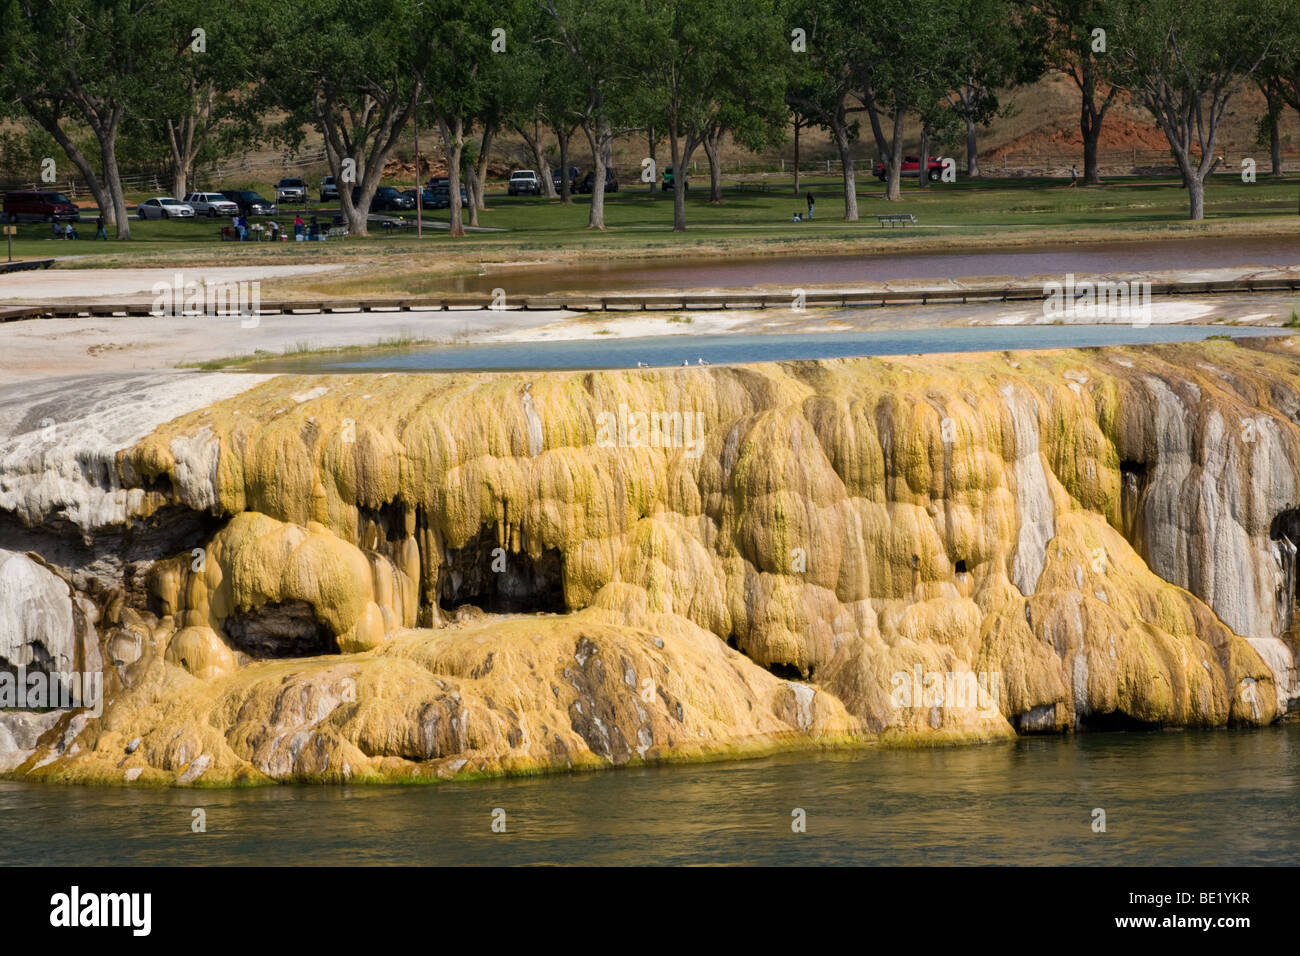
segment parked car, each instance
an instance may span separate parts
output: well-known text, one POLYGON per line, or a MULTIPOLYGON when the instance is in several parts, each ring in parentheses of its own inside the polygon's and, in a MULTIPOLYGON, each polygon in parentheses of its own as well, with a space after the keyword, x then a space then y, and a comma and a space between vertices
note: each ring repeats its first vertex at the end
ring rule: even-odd
POLYGON ((196 215, 203 215, 211 218, 220 217, 232 217, 238 214, 239 207, 220 193, 195 192, 187 195, 183 201, 194 209, 196 215))
MULTIPOLYGON (((435 203, 437 199, 432 188, 426 185, 419 190, 419 206, 426 209, 431 208, 436 208, 435 203)), ((412 201, 413 209, 417 199, 417 190, 413 188, 403 190, 402 194, 412 201)))
POLYGON ((142 220, 152 219, 191 218, 195 217, 195 210, 193 206, 171 197, 155 197, 139 203, 137 207, 137 217, 142 220))
MULTIPOLYGON (((574 166, 570 166, 568 171, 569 189, 570 193, 577 192, 577 188, 580 174, 578 168, 574 166)), ((562 174, 562 170, 555 170, 552 174, 552 180, 554 188, 557 192, 561 192, 562 174)))
POLYGON ((532 170, 515 170, 511 174, 508 186, 508 195, 513 196, 525 194, 540 195, 541 191, 540 181, 536 172, 532 170))
MULTIPOLYGON (((920 156, 905 156, 901 163, 900 176, 905 177, 915 177, 919 176, 920 156)), ((940 181, 943 169, 943 164, 940 157, 930 157, 928 164, 928 177, 930 181, 940 181)), ((886 181, 888 176, 888 165, 878 161, 873 168, 874 175, 882 182, 886 181)))
MULTIPOLYGON (((578 185, 576 191, 580 193, 590 193, 594 190, 595 170, 590 170, 578 185)), ((617 192, 619 187, 618 182, 611 169, 607 167, 605 171, 605 191, 608 193, 617 192)))
POLYGON ((79 220, 79 207, 61 192, 34 191, 13 191, 5 194, 3 208, 6 220, 13 222, 24 220, 54 221, 59 220, 79 220))
POLYGON ((305 203, 307 199, 307 184, 300 178, 283 178, 275 185, 276 204, 285 203, 305 203))
POLYGON ((221 193, 224 197, 236 204, 241 215, 246 216, 273 215, 277 211, 274 203, 252 190, 228 190, 221 193))
MULTIPOLYGON (((434 200, 429 206, 434 209, 450 207, 450 181, 448 177, 433 177, 428 182, 428 188, 432 191, 434 200)), ((463 183, 459 188, 461 206, 468 206, 467 192, 463 183)))
POLYGON ((322 203, 328 200, 337 200, 340 198, 337 184, 333 175, 324 177, 319 188, 319 199, 322 203))
MULTIPOLYGON (((412 210, 416 207, 414 197, 407 197, 394 186, 379 186, 376 191, 370 205, 370 211, 374 212, 395 210, 399 211, 412 210)), ((361 191, 360 186, 354 186, 352 190, 352 201, 354 206, 360 203, 361 191)))
MULTIPOLYGON (((666 192, 675 190, 673 167, 669 166, 664 169, 662 188, 666 192)), ((684 190, 689 191, 689 179, 683 176, 683 184, 684 190)))

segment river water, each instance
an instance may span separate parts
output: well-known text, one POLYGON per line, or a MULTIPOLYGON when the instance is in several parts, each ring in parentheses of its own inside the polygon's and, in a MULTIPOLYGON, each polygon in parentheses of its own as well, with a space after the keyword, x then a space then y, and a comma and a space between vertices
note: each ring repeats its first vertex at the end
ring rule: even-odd
POLYGON ((285 370, 302 372, 603 369, 636 367, 639 361, 649 366, 696 365, 700 358, 713 365, 879 355, 1090 347, 1197 341, 1212 335, 1251 337, 1284 333, 1280 329, 1177 324, 1140 327, 1117 325, 980 326, 949 328, 917 328, 904 331, 695 335, 669 335, 652 338, 593 338, 577 340, 433 347, 333 363, 316 357, 260 365, 259 371, 285 370))
POLYGON ((1246 865, 1300 863, 1300 721, 1255 730, 1176 731, 1020 738, 995 744, 924 750, 860 750, 782 755, 753 761, 650 767, 512 780, 408 786, 290 786, 220 790, 144 790, 0 783, 0 864, 610 864, 1021 864, 1246 865), (191 832, 195 808, 206 812, 206 833, 191 832), (806 812, 806 833, 792 832, 793 810, 806 812), (1094 808, 1105 810, 1106 833, 1093 832, 1094 808), (491 830, 495 809, 504 810, 505 833, 491 830))
POLYGON ((942 277, 1025 276, 1122 273, 1165 270, 1216 269, 1254 265, 1277 267, 1300 263, 1300 237, 1286 238, 1197 238, 1079 244, 1047 243, 1021 249, 978 249, 956 253, 914 253, 881 255, 781 256, 652 260, 634 263, 622 261, 585 262, 580 259, 560 266, 494 267, 480 275, 449 278, 440 285, 447 292, 487 294, 502 286, 513 296, 596 291, 611 293, 643 289, 750 288, 763 285, 804 286, 831 283, 852 287, 871 282, 942 277))

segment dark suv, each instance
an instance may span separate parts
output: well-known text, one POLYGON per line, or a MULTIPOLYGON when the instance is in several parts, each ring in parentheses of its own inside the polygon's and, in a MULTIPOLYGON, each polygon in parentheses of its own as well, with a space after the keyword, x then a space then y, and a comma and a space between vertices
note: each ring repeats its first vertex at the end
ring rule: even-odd
MULTIPOLYGON (((580 193, 592 193, 594 186, 595 171, 593 170, 588 172, 578 185, 576 191, 580 193)), ((605 193, 614 193, 618 191, 619 186, 618 182, 611 169, 607 167, 605 171, 605 193)))
MULTIPOLYGON (((394 186, 379 186, 376 191, 370 205, 370 211, 411 210, 415 209, 415 202, 414 197, 405 195, 394 186)), ((361 188, 354 186, 352 192, 352 202, 354 207, 359 204, 361 196, 361 188)))
POLYGON ((228 190, 221 192, 223 196, 238 205, 240 214, 246 217, 250 216, 271 215, 275 214, 276 208, 274 203, 252 190, 228 190))

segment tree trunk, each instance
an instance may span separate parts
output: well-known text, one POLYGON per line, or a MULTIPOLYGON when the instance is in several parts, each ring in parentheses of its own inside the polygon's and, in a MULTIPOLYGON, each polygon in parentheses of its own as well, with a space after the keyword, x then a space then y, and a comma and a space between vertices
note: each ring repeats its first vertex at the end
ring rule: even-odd
POLYGON ((569 151, 571 133, 558 128, 555 131, 557 141, 561 175, 560 198, 562 204, 572 204, 572 185, 569 175, 569 168, 570 164, 569 151))
POLYGON ((464 144, 464 122, 458 117, 449 121, 445 116, 438 119, 441 136, 443 140, 448 170, 449 190, 450 237, 462 237, 466 234, 463 221, 463 215, 460 199, 461 162, 464 144))
POLYGON ((855 222, 859 219, 856 192, 856 185, 851 145, 843 102, 842 100, 834 117, 833 132, 842 167, 843 188, 845 205, 844 221, 855 222))
POLYGON ((598 120, 595 129, 589 122, 582 125, 592 151, 594 165, 592 195, 589 211, 588 228, 605 230, 604 213, 605 177, 607 154, 612 138, 609 122, 603 118, 598 120))
POLYGON ((191 112, 178 121, 167 120, 166 124, 173 169, 173 195, 180 200, 189 192, 188 181, 193 169, 193 165, 210 131, 215 85, 213 81, 209 81, 201 93, 197 93, 191 80, 190 94, 191 112))
POLYGON ((1204 220, 1204 181, 1196 174, 1186 177, 1189 196, 1190 214, 1190 220, 1204 220))
POLYGON ((1282 177, 1282 153, 1280 131, 1280 109, 1273 109, 1270 102, 1269 124, 1270 128, 1271 177, 1282 177))
POLYGON ((793 192, 797 197, 800 191, 800 129, 802 125, 797 118, 794 123, 794 160, 793 183, 793 192))
POLYGON ((981 174, 979 164, 977 142, 977 126, 971 118, 965 120, 966 126, 967 178, 980 178, 981 174))
POLYGON ((1087 42, 1079 51, 1080 65, 1078 83, 1081 92, 1080 129, 1084 147, 1084 181, 1086 185, 1099 185, 1098 146, 1104 116, 1115 94, 1113 86, 1100 107, 1096 106, 1096 71, 1087 42))
POLYGON ((929 189, 929 169, 928 165, 929 133, 928 129, 923 123, 922 128, 918 169, 918 189, 929 189))
POLYGON ((673 232, 686 232, 686 170, 695 145, 691 137, 687 135, 685 145, 679 143, 679 137, 675 131, 670 128, 669 133, 670 146, 673 163, 673 232))
MULTIPOLYGON (((475 211, 470 224, 478 226, 476 210, 486 210, 485 197, 485 187, 491 149, 497 130, 495 124, 486 124, 480 141, 475 171, 475 194, 474 199, 475 211)), ((548 172, 546 182, 550 181, 548 172)))
POLYGON ((720 143, 723 130, 719 129, 706 135, 702 144, 709 162, 710 170, 710 204, 717 205, 723 202, 721 182, 720 143))
POLYGON ((901 105, 895 107, 893 121, 893 135, 889 158, 886 192, 885 199, 889 201, 901 201, 901 186, 902 142, 905 114, 905 108, 901 105))
POLYGON ((534 166, 540 178, 544 197, 553 199, 558 197, 552 179, 550 167, 546 158, 540 123, 535 121, 531 132, 526 130, 521 126, 515 126, 524 139, 533 158, 534 166))
POLYGON ((651 169, 654 170, 655 175, 650 184, 650 193, 653 194, 659 190, 659 176, 656 153, 658 138, 653 127, 650 127, 647 132, 648 140, 648 155, 651 160, 651 169))
POLYGON ((1100 125, 1085 128, 1083 132, 1084 154, 1084 184, 1095 185, 1100 183, 1098 160, 1098 144, 1100 133, 1100 125))
POLYGON ((469 213, 469 226, 478 227, 479 193, 481 186, 476 166, 470 165, 466 170, 466 187, 469 213))
POLYGON ((101 166, 106 184, 108 196, 113 206, 117 240, 130 240, 130 227, 115 149, 115 145, 120 115, 117 115, 99 137, 101 152, 101 166))

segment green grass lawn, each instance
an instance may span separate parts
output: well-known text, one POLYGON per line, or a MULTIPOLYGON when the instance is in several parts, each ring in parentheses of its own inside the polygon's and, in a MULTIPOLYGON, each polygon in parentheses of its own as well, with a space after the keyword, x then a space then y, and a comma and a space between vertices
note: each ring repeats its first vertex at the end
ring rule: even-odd
MULTIPOLYGON (((488 192, 489 209, 480 213, 480 225, 500 230, 451 239, 444 230, 428 229, 418 245, 413 226, 391 235, 373 223, 371 237, 321 243, 221 243, 216 236, 222 220, 132 221, 132 242, 93 242, 94 223, 81 223, 78 242, 53 241, 45 224, 21 225, 13 247, 14 258, 77 257, 69 266, 160 266, 203 263, 260 264, 271 261, 310 262, 347 260, 405 268, 415 262, 434 272, 462 271, 484 261, 582 257, 663 256, 685 249, 699 255, 792 252, 868 251, 1034 244, 1043 241, 1083 241, 1187 235, 1284 235, 1300 232, 1296 180, 1243 184, 1236 176, 1222 176, 1207 187, 1205 222, 1188 222, 1186 191, 1170 180, 1136 179, 1112 180, 1102 187, 1069 189, 1059 180, 987 179, 921 187, 905 179, 902 202, 885 202, 882 185, 872 178, 858 180, 860 222, 844 223, 842 189, 838 178, 805 179, 797 197, 786 182, 765 192, 726 190, 720 206, 708 203, 707 181, 694 180, 687 205, 687 233, 672 233, 672 195, 649 194, 641 184, 628 185, 606 199, 606 231, 587 229, 588 197, 577 197, 574 203, 488 192), (881 229, 877 214, 911 211, 921 223, 916 227, 881 229), (817 199, 815 221, 791 222, 792 215, 805 209, 803 193, 811 189, 817 199)), ((447 220, 448 212, 426 212, 426 220, 447 220)), ((276 217, 283 225, 292 224, 293 209, 276 217)))

